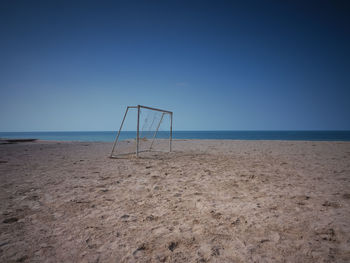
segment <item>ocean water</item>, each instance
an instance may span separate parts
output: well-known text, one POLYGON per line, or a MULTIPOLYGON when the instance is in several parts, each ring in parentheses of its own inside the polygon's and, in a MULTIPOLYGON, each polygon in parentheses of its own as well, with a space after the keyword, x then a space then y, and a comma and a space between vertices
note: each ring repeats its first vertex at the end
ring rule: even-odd
MULTIPOLYGON (((350 141, 350 131, 173 131, 173 139, 219 139, 242 140, 296 140, 319 141, 350 141)), ((0 138, 34 138, 44 140, 67 141, 93 141, 110 142, 114 141, 117 133, 112 131, 77 131, 75 132, 0 132, 0 138)), ((136 131, 126 131, 121 133, 120 138, 121 140, 128 139, 132 139, 136 137, 136 131)), ((166 138, 169 136, 169 132, 164 132, 160 131, 156 138, 166 138)))

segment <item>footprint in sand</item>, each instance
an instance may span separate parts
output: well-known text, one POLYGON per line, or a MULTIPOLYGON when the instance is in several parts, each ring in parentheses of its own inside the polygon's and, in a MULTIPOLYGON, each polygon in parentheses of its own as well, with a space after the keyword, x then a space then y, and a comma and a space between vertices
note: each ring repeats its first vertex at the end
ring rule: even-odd
POLYGON ((171 242, 168 247, 169 250, 173 252, 177 247, 178 246, 178 242, 171 242))
POLYGON ((18 218, 14 217, 10 218, 8 218, 4 220, 3 219, 3 223, 8 224, 14 223, 18 221, 18 218))
POLYGON ((341 206, 339 203, 335 202, 325 201, 325 202, 321 205, 325 207, 340 208, 341 206))

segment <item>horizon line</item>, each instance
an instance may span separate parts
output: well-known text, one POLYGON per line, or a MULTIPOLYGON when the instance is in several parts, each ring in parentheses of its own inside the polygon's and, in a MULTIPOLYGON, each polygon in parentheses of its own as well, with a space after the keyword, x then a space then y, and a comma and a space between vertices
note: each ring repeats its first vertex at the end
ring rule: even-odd
MULTIPOLYGON (((224 131, 245 132, 267 132, 265 131, 274 132, 308 132, 308 131, 312 132, 323 131, 344 132, 350 132, 350 129, 275 129, 277 130, 271 129, 262 130, 256 129, 242 129, 232 130, 224 129, 222 130, 173 130, 173 132, 217 132, 224 131)), ((37 130, 35 131, 0 131, 0 133, 26 133, 53 132, 118 132, 118 130, 37 130)), ((124 132, 136 132, 136 130, 124 130, 126 131, 121 131, 124 132)))

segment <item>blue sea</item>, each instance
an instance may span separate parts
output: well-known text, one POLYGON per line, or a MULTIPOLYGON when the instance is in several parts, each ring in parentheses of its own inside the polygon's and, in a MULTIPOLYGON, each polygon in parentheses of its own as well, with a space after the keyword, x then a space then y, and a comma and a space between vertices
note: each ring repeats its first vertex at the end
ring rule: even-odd
MULTIPOLYGON (((294 140, 321 141, 350 141, 350 131, 173 131, 173 139, 205 139, 254 140, 294 140)), ((74 132, 0 132, 0 138, 32 138, 44 140, 67 141, 91 141, 110 142, 114 141, 117 133, 112 131, 76 131, 74 132)), ((136 137, 136 132, 130 131, 121 132, 120 138, 121 140, 126 139, 131 139, 136 137)), ((159 132, 156 138, 166 138, 169 136, 169 132, 159 132)))

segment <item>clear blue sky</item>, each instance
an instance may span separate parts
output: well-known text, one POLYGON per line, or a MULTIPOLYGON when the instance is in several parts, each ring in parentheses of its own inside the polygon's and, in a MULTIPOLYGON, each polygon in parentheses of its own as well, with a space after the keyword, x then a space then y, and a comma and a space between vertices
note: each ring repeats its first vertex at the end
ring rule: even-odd
POLYGON ((350 7, 345 1, 147 1, 1 1, 0 14, 0 131, 117 130, 126 106, 140 104, 174 110, 174 129, 179 130, 283 130, 350 129, 350 7))

